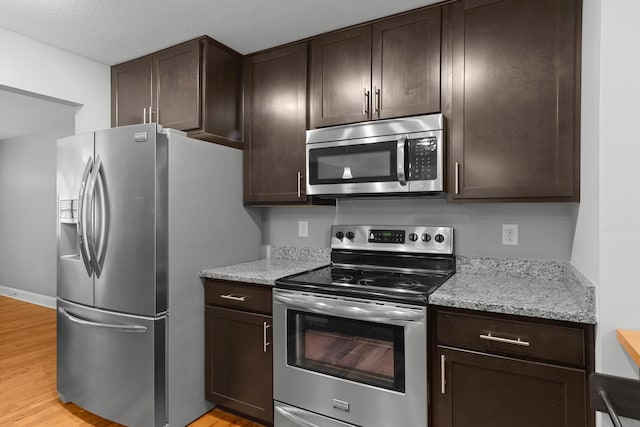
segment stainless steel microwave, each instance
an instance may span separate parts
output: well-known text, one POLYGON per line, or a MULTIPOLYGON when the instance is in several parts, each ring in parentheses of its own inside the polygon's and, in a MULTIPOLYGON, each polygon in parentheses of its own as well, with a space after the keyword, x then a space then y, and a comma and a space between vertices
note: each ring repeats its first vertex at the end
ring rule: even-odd
POLYGON ((306 134, 306 157, 307 161, 306 188, 308 195, 327 196, 372 196, 394 194, 440 193, 444 191, 444 166, 443 117, 441 113, 411 117, 374 121, 310 130, 306 134))

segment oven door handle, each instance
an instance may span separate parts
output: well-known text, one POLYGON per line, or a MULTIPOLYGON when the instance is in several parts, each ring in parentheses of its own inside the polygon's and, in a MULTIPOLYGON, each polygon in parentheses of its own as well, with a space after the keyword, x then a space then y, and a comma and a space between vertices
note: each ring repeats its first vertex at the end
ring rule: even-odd
POLYGON ((274 294, 273 299, 286 305, 307 310, 315 313, 353 318, 361 320, 377 322, 397 321, 404 322, 418 322, 424 320, 424 315, 421 310, 406 309, 399 307, 381 306, 374 309, 366 309, 338 301, 331 301, 331 305, 324 302, 317 301, 315 296, 292 296, 288 295, 274 294))

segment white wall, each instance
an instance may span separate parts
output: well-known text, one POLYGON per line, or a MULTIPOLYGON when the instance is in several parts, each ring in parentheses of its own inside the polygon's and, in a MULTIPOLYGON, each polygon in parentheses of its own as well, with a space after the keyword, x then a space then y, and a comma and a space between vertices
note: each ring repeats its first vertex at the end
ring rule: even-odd
POLYGON ((263 244, 321 247, 329 247, 329 229, 332 224, 416 225, 449 225, 455 228, 455 250, 458 255, 557 260, 564 261, 570 258, 577 204, 565 203, 551 203, 453 204, 441 199, 418 199, 354 200, 340 200, 336 207, 270 208, 265 210, 263 230, 263 244), (519 246, 501 245, 502 225, 506 224, 519 224, 519 246), (309 222, 309 238, 298 237, 298 223, 301 219, 309 222))
POLYGON ((56 139, 73 134, 74 130, 73 116, 71 112, 68 122, 46 132, 0 141, 0 286, 13 288, 48 296, 55 297, 56 291, 56 139))
POLYGON ((309 207, 275 207, 262 209, 262 245, 274 245, 304 247, 329 248, 330 243, 330 226, 336 223, 336 208, 332 206, 313 206, 309 207), (308 237, 298 237, 298 221, 308 221, 308 237))
MULTIPOLYGON (((615 328, 640 329, 640 270, 637 266, 639 252, 638 239, 640 232, 640 196, 634 183, 640 181, 640 141, 638 134, 640 87, 640 57, 637 44, 640 39, 640 2, 636 0, 602 0, 601 14, 600 117, 600 201, 599 205, 601 254, 600 259, 599 313, 598 349, 599 359, 598 370, 610 374, 638 378, 638 366, 628 358, 616 340, 615 328)), ((625 425, 640 425, 640 421, 634 423, 629 421, 625 425)))
MULTIPOLYGON (((0 156, 0 245, 0 285, 47 296, 55 296, 55 140, 62 136, 110 127, 110 68, 106 65, 81 57, 10 31, 0 28, 0 51, 2 55, 0 70, 0 86, 62 101, 67 104, 76 104, 75 117, 70 117, 68 126, 53 130, 48 135, 32 136, 22 139, 3 141, 0 156)), ((22 296, 37 299, 38 295, 22 296)))
MULTIPOLYGON (((640 179, 640 169, 638 165, 640 150, 637 127, 640 110, 638 103, 640 96, 640 55, 636 54, 640 31, 637 23, 640 19, 640 3, 636 0, 584 0, 583 9, 582 126, 581 132, 582 172, 581 178, 582 192, 571 261, 577 268, 598 285, 598 320, 596 341, 596 370, 603 373, 638 379, 638 367, 626 354, 617 341, 615 334, 617 328, 640 330, 640 271, 636 266, 639 253, 637 239, 640 234, 640 197, 632 184, 640 179)), ((607 416, 599 415, 598 425, 612 426, 607 416)), ((623 420, 625 426, 640 426, 640 421, 623 420)))
POLYGON ((106 65, 72 54, 68 52, 28 38, 0 27, 0 51, 2 55, 0 70, 0 85, 51 97, 81 105, 76 112, 75 129, 78 133, 110 127, 110 68, 106 65))
POLYGON ((581 81, 582 85, 581 102, 581 196, 577 218, 571 258, 572 264, 595 284, 599 283, 599 258, 600 254, 599 211, 599 165, 600 109, 600 76, 601 0, 584 0, 583 7, 582 55, 581 81))

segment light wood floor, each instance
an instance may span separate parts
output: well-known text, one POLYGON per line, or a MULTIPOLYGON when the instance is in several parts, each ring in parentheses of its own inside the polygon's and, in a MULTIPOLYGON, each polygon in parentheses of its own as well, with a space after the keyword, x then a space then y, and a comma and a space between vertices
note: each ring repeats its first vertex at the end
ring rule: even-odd
MULTIPOLYGON (((119 425, 92 414, 71 403, 63 404, 59 401, 56 389, 56 319, 55 310, 0 296, 0 426, 58 426, 62 427, 83 426, 117 427, 119 425)), ((215 408, 191 424, 190 427, 264 427, 215 408)))

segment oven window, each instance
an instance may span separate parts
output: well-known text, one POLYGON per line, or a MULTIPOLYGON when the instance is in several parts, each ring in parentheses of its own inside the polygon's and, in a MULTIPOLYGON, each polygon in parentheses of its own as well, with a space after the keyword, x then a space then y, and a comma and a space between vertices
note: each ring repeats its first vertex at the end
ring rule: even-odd
POLYGON ((311 184, 331 184, 375 182, 397 181, 397 166, 396 162, 397 148, 397 141, 384 142, 312 149, 309 152, 309 175, 311 184))
POLYGON ((400 392, 405 391, 404 340, 404 330, 402 326, 355 320, 331 316, 298 311, 288 309, 287 314, 287 364, 293 366, 353 381, 400 392))

